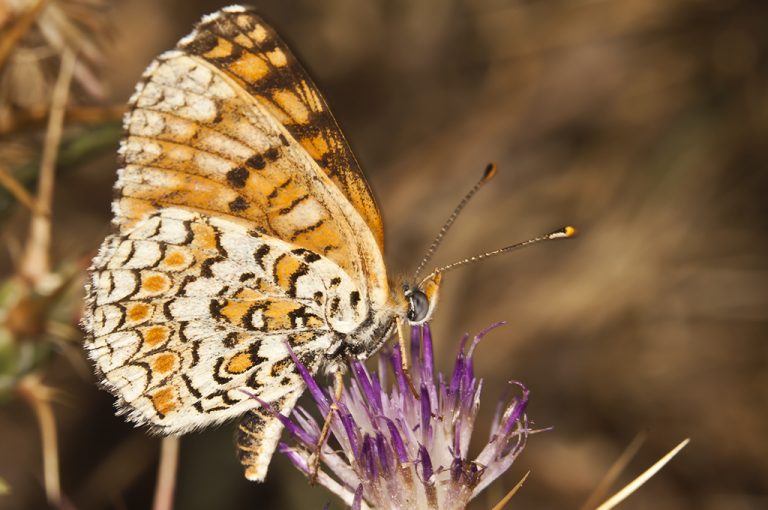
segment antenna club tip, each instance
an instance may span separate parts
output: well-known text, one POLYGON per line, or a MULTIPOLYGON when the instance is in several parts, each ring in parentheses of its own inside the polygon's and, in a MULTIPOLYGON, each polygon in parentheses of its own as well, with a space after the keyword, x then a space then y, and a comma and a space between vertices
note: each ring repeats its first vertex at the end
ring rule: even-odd
POLYGON ((563 233, 564 233, 566 237, 574 237, 577 233, 577 231, 575 227, 568 225, 563 228, 563 233))
POLYGON ((488 182, 489 181, 495 176, 497 172, 497 168, 495 163, 489 163, 486 167, 484 173, 482 181, 484 182, 488 182))

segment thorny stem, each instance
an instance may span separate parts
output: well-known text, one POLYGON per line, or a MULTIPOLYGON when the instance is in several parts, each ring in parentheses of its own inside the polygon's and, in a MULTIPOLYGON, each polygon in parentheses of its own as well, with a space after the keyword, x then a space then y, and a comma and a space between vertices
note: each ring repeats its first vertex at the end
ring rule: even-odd
POLYGON ((45 492, 49 503, 53 507, 60 507, 62 502, 58 458, 58 449, 55 418, 50 402, 51 390, 43 385, 36 374, 32 374, 21 380, 18 386, 19 392, 29 403, 33 409, 37 418, 41 435, 45 492))
POLYGON ((51 105, 39 176, 37 196, 37 207, 33 214, 30 228, 30 232, 20 270, 21 275, 33 283, 38 283, 40 279, 48 273, 50 268, 49 252, 51 233, 50 215, 54 184, 54 174, 59 145, 62 137, 65 107, 67 103, 76 61, 75 51, 67 47, 63 52, 58 76, 52 95, 51 105))
POLYGON ((159 465, 155 492, 153 504, 153 510, 172 510, 173 506, 173 500, 175 489, 178 461, 179 443, 180 441, 179 436, 167 436, 162 438, 159 465))

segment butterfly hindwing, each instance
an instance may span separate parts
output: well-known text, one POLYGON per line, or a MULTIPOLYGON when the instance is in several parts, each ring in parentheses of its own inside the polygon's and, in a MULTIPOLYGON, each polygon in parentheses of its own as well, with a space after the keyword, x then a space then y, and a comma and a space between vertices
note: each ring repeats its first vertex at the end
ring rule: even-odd
POLYGON ((242 414, 259 405, 241 390, 246 390, 271 403, 304 387, 287 350, 287 343, 311 371, 316 372, 344 323, 356 323, 366 312, 361 304, 356 310, 331 306, 333 301, 356 290, 353 281, 332 262, 273 238, 249 233, 247 226, 226 219, 208 218, 186 210, 169 208, 148 217, 125 235, 108 238, 92 267, 88 327, 94 338, 86 346, 107 387, 121 399, 121 408, 135 422, 148 424, 165 433, 181 433, 242 414))

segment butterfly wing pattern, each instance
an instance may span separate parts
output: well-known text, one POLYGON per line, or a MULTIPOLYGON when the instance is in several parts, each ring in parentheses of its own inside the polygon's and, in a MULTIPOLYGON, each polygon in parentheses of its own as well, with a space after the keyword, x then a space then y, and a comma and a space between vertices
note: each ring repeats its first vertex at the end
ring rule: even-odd
POLYGON ((242 415, 236 443, 248 479, 263 480, 283 426, 242 390, 252 393, 287 415, 305 388, 288 353, 288 345, 312 372, 337 369, 347 356, 369 357, 392 332, 394 318, 406 307, 390 289, 382 256, 383 230, 380 214, 363 174, 319 92, 284 43, 252 10, 234 5, 204 18, 194 31, 149 66, 129 105, 113 206, 115 233, 104 241, 91 269, 84 326, 89 335, 85 345, 102 384, 118 398, 118 412, 163 434, 180 434, 242 415))

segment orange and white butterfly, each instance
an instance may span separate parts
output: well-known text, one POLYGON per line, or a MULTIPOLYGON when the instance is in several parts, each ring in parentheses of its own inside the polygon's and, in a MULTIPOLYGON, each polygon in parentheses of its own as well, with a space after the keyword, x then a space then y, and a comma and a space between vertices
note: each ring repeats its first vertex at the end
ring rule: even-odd
MULTIPOLYGON (((382 256, 384 237, 381 215, 364 176, 321 95, 285 44, 251 9, 235 5, 203 18, 194 31, 149 66, 129 103, 113 205, 115 233, 105 239, 91 267, 84 326, 89 336, 85 345, 102 385, 118 398, 117 412, 162 434, 181 434, 240 416, 237 444, 247 479, 263 480, 283 427, 248 394, 253 394, 288 416, 305 387, 289 354, 288 345, 311 372, 341 373, 348 357, 367 359, 399 328, 429 321, 436 305, 441 271, 435 271, 415 286, 393 285, 388 276, 382 256)), ((540 240, 572 235, 565 230, 453 264, 445 269, 540 240)), ((431 248, 430 255, 459 211, 455 211, 431 248)), ((491 175, 491 168, 465 199, 459 208, 491 175)))
POLYGON ((105 239, 91 269, 84 326, 89 335, 86 348, 103 386, 116 396, 118 412, 163 434, 181 434, 242 415, 237 440, 247 479, 263 480, 283 426, 241 390, 253 393, 288 415, 305 388, 286 347, 286 342, 310 371, 338 371, 348 357, 366 358, 378 350, 394 330, 397 318, 417 324, 428 320, 434 308, 438 278, 430 278, 417 290, 391 286, 382 256, 384 234, 380 213, 364 176, 321 95, 285 44, 251 9, 234 5, 204 18, 193 32, 150 64, 130 101, 113 206, 115 233, 105 239))

